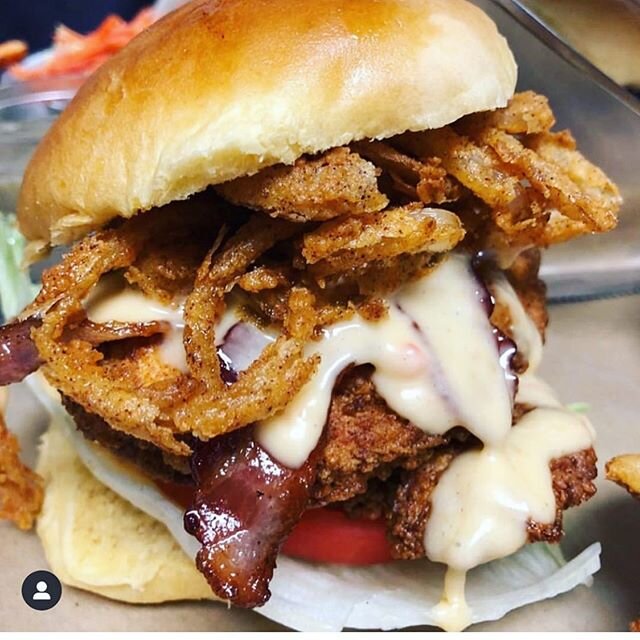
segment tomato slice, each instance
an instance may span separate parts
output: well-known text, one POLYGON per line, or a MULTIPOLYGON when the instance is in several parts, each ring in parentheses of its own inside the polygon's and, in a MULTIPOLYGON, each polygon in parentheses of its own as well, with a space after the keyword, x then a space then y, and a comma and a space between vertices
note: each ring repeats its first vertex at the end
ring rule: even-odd
POLYGON ((386 537, 386 529, 384 520, 350 519, 344 512, 334 509, 323 508, 307 510, 282 547, 282 552, 291 557, 321 563, 355 565, 366 565, 386 563, 393 560, 389 543, 386 537))
MULTIPOLYGON (((282 553, 288 556, 312 562, 333 564, 362 565, 380 564, 392 561, 390 545, 386 537, 386 529, 384 520, 351 519, 343 512, 329 507, 307 510, 282 547, 282 553)), ((165 495, 177 504, 187 509, 193 497, 193 485, 182 485, 156 480, 156 484, 165 495)))

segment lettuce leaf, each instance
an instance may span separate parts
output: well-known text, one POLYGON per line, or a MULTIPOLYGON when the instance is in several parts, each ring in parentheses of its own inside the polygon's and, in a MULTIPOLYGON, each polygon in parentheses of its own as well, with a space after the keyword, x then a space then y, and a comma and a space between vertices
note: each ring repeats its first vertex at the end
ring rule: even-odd
POLYGON ((25 239, 17 229, 15 215, 0 213, 0 309, 5 320, 13 319, 35 296, 39 288, 32 283, 27 270, 22 268, 21 264, 26 244, 25 239))
MULTIPOLYGON (((439 602, 443 583, 443 568, 426 560, 397 562, 387 565, 361 568, 313 565, 284 557, 280 561, 271 588, 273 598, 259 611, 271 619, 298 630, 333 631, 344 628, 389 630, 420 625, 435 625, 432 608, 439 602)), ((589 585, 593 574, 600 569, 600 543, 592 545, 567 564, 558 548, 544 543, 536 543, 525 547, 510 557, 482 565, 469 573, 466 593, 474 623, 499 619, 510 611, 531 603, 554 597, 581 584, 589 585)))

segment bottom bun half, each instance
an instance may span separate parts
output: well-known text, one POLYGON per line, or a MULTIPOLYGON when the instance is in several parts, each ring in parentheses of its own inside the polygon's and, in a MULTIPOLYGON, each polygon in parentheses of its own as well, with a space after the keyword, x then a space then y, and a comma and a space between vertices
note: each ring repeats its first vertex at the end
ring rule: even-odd
POLYGON ((44 505, 36 527, 50 566, 63 583, 113 599, 134 603, 156 603, 179 600, 215 599, 204 578, 164 525, 138 509, 100 482, 88 471, 60 426, 54 421, 43 438, 37 470, 45 480, 46 486, 44 505))

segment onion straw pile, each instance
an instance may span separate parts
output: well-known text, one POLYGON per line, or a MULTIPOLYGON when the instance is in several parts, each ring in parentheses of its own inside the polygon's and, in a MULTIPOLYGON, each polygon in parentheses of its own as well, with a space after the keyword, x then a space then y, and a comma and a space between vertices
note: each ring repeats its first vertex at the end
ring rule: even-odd
POLYGON ((499 256, 563 241, 582 234, 611 229, 621 200, 614 184, 578 152, 569 132, 550 132, 555 120, 545 98, 530 92, 517 94, 505 109, 469 116, 438 130, 408 133, 383 141, 365 141, 299 160, 292 166, 277 166, 216 187, 187 201, 148 212, 91 235, 75 245, 61 263, 44 273, 41 293, 21 317, 39 319, 30 330, 48 378, 56 388, 90 412, 99 414, 115 429, 158 446, 167 456, 190 456, 193 438, 206 440, 275 415, 286 406, 317 369, 318 357, 305 355, 305 344, 320 335, 322 327, 358 313, 373 321, 385 315, 384 294, 431 269, 442 256, 456 247, 471 251, 495 250, 499 256), (157 345, 168 328, 161 323, 87 324, 86 297, 104 275, 115 270, 149 296, 166 303, 184 302, 186 374, 160 360, 157 345), (279 336, 232 384, 226 379, 216 346, 215 328, 232 295, 242 301, 243 313, 255 323, 276 327, 279 336), (111 344, 114 332, 126 338, 111 344))

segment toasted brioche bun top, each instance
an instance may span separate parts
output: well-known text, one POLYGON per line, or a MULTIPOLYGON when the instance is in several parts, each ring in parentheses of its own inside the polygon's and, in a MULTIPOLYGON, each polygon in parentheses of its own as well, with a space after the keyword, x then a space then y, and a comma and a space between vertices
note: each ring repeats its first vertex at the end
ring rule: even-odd
POLYGON ((85 84, 39 146, 25 174, 18 206, 20 228, 29 240, 57 244, 67 243, 119 216, 125 217, 186 197, 211 185, 254 173, 271 164, 292 162, 298 157, 366 138, 382 139, 406 131, 441 127, 468 113, 503 107, 514 92, 517 68, 509 48, 491 20, 481 10, 464 0, 195 0, 150 27, 101 68, 85 84))

